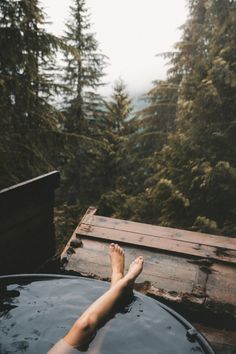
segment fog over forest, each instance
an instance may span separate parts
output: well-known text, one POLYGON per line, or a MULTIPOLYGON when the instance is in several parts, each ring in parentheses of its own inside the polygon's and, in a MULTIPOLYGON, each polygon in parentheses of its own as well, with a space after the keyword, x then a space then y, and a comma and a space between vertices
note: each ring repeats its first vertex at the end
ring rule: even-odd
MULTIPOLYGON (((236 2, 228 0, 216 1, 186 0, 185 8, 188 13, 182 24, 181 34, 161 59, 155 56, 159 51, 158 43, 164 38, 154 27, 151 40, 140 34, 140 52, 145 51, 146 41, 153 46, 150 62, 168 63, 167 72, 156 70, 146 71, 150 60, 142 59, 143 71, 136 69, 135 62, 124 48, 121 63, 128 62, 123 72, 119 67, 113 81, 111 73, 107 77, 109 49, 105 50, 99 42, 90 16, 92 0, 72 0, 63 33, 51 32, 47 24, 48 19, 42 7, 46 3, 37 1, 0 1, 0 49, 0 94, 1 124, 0 151, 0 187, 3 188, 56 169, 61 172, 61 185, 56 202, 57 248, 63 247, 67 236, 90 205, 97 205, 101 215, 116 217, 148 223, 234 237, 236 233, 236 165, 236 2), (135 92, 126 76, 129 71, 137 81, 136 86, 140 85, 140 79, 144 89, 145 104, 138 107, 133 99, 135 92), (111 81, 108 95, 101 89, 107 80, 111 81), (60 97, 60 105, 55 104, 60 97)), ((176 12, 172 9, 169 20, 163 25, 172 26, 172 19, 176 12)), ((114 70, 116 59, 110 58, 110 67, 114 70)), ((114 34, 114 43, 118 43, 114 34)))
MULTIPOLYGON (((174 45, 180 38, 182 32, 180 28, 187 18, 187 8, 185 0, 178 0, 178 2, 157 0, 149 0, 146 7, 144 1, 131 0, 127 1, 123 0, 118 2, 115 0, 87 0, 86 3, 90 17, 91 29, 99 43, 99 48, 108 58, 108 64, 104 71, 106 75, 104 80, 107 84, 99 89, 99 92, 107 96, 110 95, 115 81, 121 76, 125 82, 130 96, 136 96, 144 93, 151 88, 152 81, 157 78, 162 79, 166 79, 168 60, 156 54, 167 52, 173 50, 174 45)), ((72 3, 72 0, 60 0, 55 8, 55 0, 41 0, 41 3, 44 8, 46 14, 51 22, 47 28, 56 35, 62 35, 65 28, 65 24, 66 20, 69 16, 69 7, 72 3)))

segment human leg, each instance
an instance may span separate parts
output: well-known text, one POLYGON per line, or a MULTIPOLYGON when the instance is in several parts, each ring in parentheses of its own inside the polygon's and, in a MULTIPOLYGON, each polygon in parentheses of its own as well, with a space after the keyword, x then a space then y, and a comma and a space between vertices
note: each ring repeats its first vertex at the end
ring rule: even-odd
MULTIPOLYGON (((143 257, 138 257, 135 261, 131 263, 128 273, 122 278, 120 273, 121 266, 111 267, 119 271, 113 271, 112 285, 110 289, 93 303, 81 316, 74 324, 70 330, 64 338, 65 341, 74 347, 82 347, 87 345, 92 340, 98 329, 102 326, 113 310, 114 306, 128 288, 132 287, 137 276, 141 273, 143 265, 143 257)), ((122 255, 122 249, 117 245, 110 247, 111 260, 115 266, 115 259, 121 259, 117 254, 122 255)))
POLYGON ((119 280, 124 277, 125 259, 125 254, 123 248, 121 247, 117 244, 111 243, 109 247, 109 253, 111 264, 112 271, 111 280, 111 287, 114 286, 117 282, 119 280))

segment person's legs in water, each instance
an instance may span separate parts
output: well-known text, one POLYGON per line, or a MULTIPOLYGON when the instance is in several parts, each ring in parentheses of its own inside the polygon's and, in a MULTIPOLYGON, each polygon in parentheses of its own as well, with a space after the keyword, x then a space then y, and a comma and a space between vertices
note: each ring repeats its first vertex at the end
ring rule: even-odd
POLYGON ((125 261, 124 252, 120 246, 111 243, 110 248, 110 254, 112 270, 111 285, 110 289, 95 301, 80 317, 74 324, 64 338, 67 343, 73 347, 78 348, 84 348, 89 344, 94 337, 97 331, 107 320, 117 302, 130 287, 133 288, 134 282, 137 277, 141 272, 143 267, 143 257, 139 257, 134 261, 132 262, 126 275, 124 277, 124 265, 125 261))

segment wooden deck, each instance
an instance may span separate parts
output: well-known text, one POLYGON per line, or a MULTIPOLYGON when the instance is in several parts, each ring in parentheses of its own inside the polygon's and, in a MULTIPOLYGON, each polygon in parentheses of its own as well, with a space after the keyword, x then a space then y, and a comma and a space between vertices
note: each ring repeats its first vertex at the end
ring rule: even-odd
MULTIPOLYGON (((227 347, 227 353, 236 353, 236 335, 232 328, 236 327, 236 239, 162 227, 122 220, 98 216, 95 209, 90 207, 73 234, 61 256, 64 271, 81 274, 85 276, 108 281, 110 277, 110 269, 108 251, 109 242, 117 242, 124 247, 126 254, 126 268, 135 257, 140 254, 144 256, 145 262, 144 270, 138 279, 136 289, 146 294, 166 302, 174 307, 192 315, 196 324, 200 326, 202 331, 214 341, 223 342, 227 347), (212 323, 216 325, 218 331, 213 340, 212 323)), ((217 352, 224 353, 226 347, 221 351, 217 352)))

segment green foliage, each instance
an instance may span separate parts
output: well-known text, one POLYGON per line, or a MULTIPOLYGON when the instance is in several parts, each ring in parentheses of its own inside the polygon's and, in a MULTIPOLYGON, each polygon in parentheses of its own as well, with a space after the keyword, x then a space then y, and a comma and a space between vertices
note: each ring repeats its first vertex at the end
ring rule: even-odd
POLYGON ((223 1, 224 5, 217 1, 189 1, 190 7, 190 17, 184 28, 183 39, 177 46, 178 51, 171 57, 172 67, 170 73, 171 77, 181 78, 178 93, 178 102, 176 118, 176 127, 173 133, 169 134, 167 143, 155 160, 156 168, 151 181, 154 185, 150 192, 157 208, 157 214, 161 224, 184 227, 207 232, 223 233, 233 235, 233 227, 235 216, 235 151, 236 141, 233 137, 235 114, 235 93, 234 79, 236 71, 235 60, 236 47, 233 41, 236 26, 235 9, 235 2, 223 1))
POLYGON ((126 87, 121 78, 114 85, 113 93, 110 101, 104 104, 107 110, 106 117, 109 129, 111 132, 118 136, 125 136, 128 132, 128 126, 129 124, 128 119, 130 118, 130 114, 132 110, 132 102, 127 92, 126 91, 126 87))
POLYGON ((183 27, 182 39, 176 44, 174 52, 165 54, 169 61, 168 79, 154 81, 152 89, 145 95, 146 107, 139 112, 133 113, 132 101, 122 80, 116 82, 110 99, 106 100, 98 94, 97 89, 102 84, 103 72, 106 57, 99 51, 98 43, 91 31, 85 0, 74 0, 65 36, 59 40, 44 30, 44 15, 36 0, 28 1, 0 0, 0 107, 1 111, 0 162, 0 185, 4 187, 59 167, 61 171, 61 191, 57 198, 56 219, 59 248, 63 246, 72 230, 89 205, 98 204, 101 214, 151 223, 231 236, 236 235, 236 44, 235 40, 236 26, 236 2, 229 0, 189 0, 189 17, 183 27), (59 47, 64 50, 64 64, 62 69, 55 65, 55 55, 59 47), (59 110, 52 104, 59 93, 63 98, 59 110), (55 73, 62 72, 59 86, 55 73))
POLYGON ((75 204, 71 205, 66 202, 64 203, 60 203, 54 210, 54 218, 56 233, 57 251, 58 255, 60 255, 66 245, 66 244, 74 231, 85 212, 84 208, 79 204, 75 204))
POLYGON ((45 73, 45 66, 52 71, 53 67, 53 58, 60 41, 43 29, 44 17, 37 0, 27 1, 3 1, 0 4, 0 98, 1 120, 0 125, 1 129, 0 150, 1 163, 0 168, 0 183, 1 187, 7 186, 23 180, 51 170, 56 158, 53 151, 51 140, 58 141, 58 125, 59 115, 49 101, 56 87, 51 74, 45 73))
POLYGON ((106 125, 106 129, 103 133, 109 147, 107 158, 103 167, 103 171, 105 172, 104 187, 102 195, 99 204, 99 209, 105 213, 105 215, 111 215, 117 212, 123 201, 125 201, 126 196, 129 186, 132 182, 130 178, 131 168, 132 170, 131 162, 132 163, 128 144, 129 140, 130 126, 130 120, 132 112, 132 102, 126 90, 124 82, 120 79, 115 83, 110 101, 104 102, 106 109, 105 113, 106 125))
POLYGON ((155 81, 152 89, 147 93, 146 98, 148 104, 146 108, 139 112, 137 117, 139 132, 137 142, 141 147, 140 149, 143 155, 148 157, 154 153, 160 151, 163 146, 167 141, 168 134, 173 130, 177 104, 177 94, 178 86, 170 80, 164 81, 155 81))
POLYGON ((218 229, 217 225, 215 221, 207 218, 206 217, 198 216, 195 221, 193 225, 192 229, 195 230, 205 233, 217 234, 218 233, 218 229))
POLYGON ((62 200, 68 199, 71 204, 81 203, 87 206, 99 197, 103 182, 104 177, 101 170, 101 166, 106 158, 108 146, 102 136, 105 125, 103 100, 101 96, 97 94, 96 89, 101 84, 101 80, 105 63, 105 57, 99 51, 97 42, 90 30, 90 25, 86 5, 84 0, 74 0, 64 39, 70 50, 65 52, 64 64, 63 81, 65 85, 64 98, 62 106, 62 111, 64 115, 63 130, 68 137, 66 147, 62 169, 63 169, 62 200))
POLYGON ((234 236, 236 204, 235 193, 236 178, 235 171, 236 166, 235 103, 236 46, 234 38, 236 27, 236 3, 232 1, 197 1, 189 1, 190 16, 183 28, 183 38, 176 46, 176 52, 166 54, 170 61, 169 77, 166 81, 154 83, 154 87, 148 94, 148 106, 136 117, 136 130, 129 138, 129 153, 135 157, 136 165, 135 173, 139 184, 139 189, 132 188, 126 197, 117 208, 121 216, 162 225, 179 227, 234 236), (143 212, 144 208, 148 208, 148 212, 143 212))
POLYGON ((91 33, 88 12, 86 5, 85 0, 73 0, 73 6, 70 7, 70 18, 66 25, 67 29, 63 39, 71 50, 64 52, 65 56, 64 61, 65 61, 63 79, 66 89, 66 94, 64 98, 63 110, 66 117, 65 124, 65 129, 80 134, 87 134, 88 125, 91 114, 101 105, 96 102, 96 88, 101 85, 101 78, 104 76, 103 71, 105 64, 105 56, 99 51, 97 42, 94 35, 91 33))

